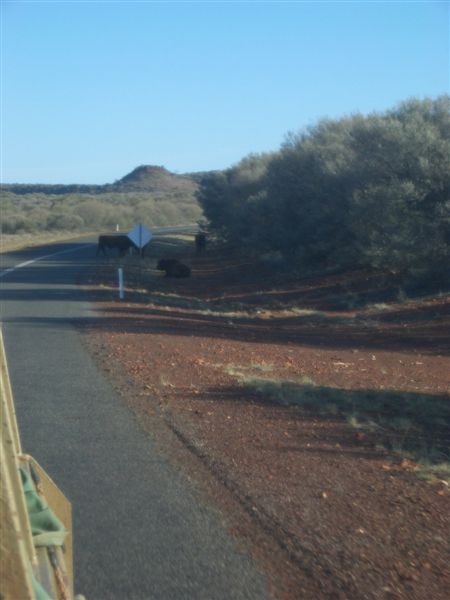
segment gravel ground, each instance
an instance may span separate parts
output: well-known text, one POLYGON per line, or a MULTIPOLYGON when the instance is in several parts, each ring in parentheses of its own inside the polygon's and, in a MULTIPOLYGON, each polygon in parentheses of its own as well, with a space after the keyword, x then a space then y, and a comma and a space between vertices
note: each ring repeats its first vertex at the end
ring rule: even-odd
MULTIPOLYGON (((448 491, 448 462, 433 474, 422 467, 423 458, 439 463, 449 459, 449 298, 445 296, 404 302, 393 301, 366 273, 284 282, 235 257, 210 253, 204 257, 188 256, 194 274, 189 281, 169 280, 152 269, 153 259, 134 269, 128 264, 128 293, 126 302, 102 301, 100 319, 85 324, 85 338, 91 351, 126 397, 142 427, 158 431, 166 452, 226 514, 234 534, 252 553, 272 579, 272 592, 279 598, 370 598, 447 599, 450 582, 450 495, 448 491), (354 298, 363 293, 373 301, 368 308, 342 307, 343 290, 354 298)), ((88 274, 89 285, 111 285, 115 265, 112 261, 88 274)), ((164 241, 155 249, 156 257, 166 255, 169 242, 164 241)))

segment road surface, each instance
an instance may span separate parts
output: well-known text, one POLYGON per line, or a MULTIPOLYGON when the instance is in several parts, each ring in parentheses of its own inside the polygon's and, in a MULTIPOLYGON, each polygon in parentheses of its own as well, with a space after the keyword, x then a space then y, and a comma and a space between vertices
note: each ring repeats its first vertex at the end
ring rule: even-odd
POLYGON ((55 244, 45 248, 35 248, 0 256, 0 307, 5 343, 23 448, 40 462, 71 501, 73 512, 76 592, 85 594, 88 600, 242 600, 262 600, 268 597, 263 576, 248 557, 238 551, 235 540, 230 537, 218 512, 199 500, 187 477, 175 470, 155 449, 151 436, 143 432, 126 407, 85 350, 75 320, 94 316, 88 291, 76 286, 77 274, 94 260, 95 248, 91 240, 55 244))

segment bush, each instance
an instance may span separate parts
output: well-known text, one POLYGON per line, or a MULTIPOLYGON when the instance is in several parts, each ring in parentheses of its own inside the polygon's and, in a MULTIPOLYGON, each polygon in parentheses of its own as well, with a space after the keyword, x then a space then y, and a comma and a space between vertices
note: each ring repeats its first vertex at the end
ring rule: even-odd
POLYGON ((21 232, 28 231, 28 223, 24 217, 11 215, 7 215, 2 217, 1 224, 1 232, 7 234, 15 234, 21 232))
POLYGON ((255 231, 260 232, 263 227, 254 222, 264 218, 264 210, 262 210, 262 193, 264 195, 266 170, 273 155, 266 154, 258 155, 252 154, 233 167, 223 172, 213 172, 203 177, 197 197, 212 230, 220 237, 229 242, 238 242, 251 246, 255 241, 253 235, 255 231))
POLYGON ((292 263, 323 268, 362 265, 407 273, 419 269, 444 269, 450 257, 450 96, 444 96, 434 100, 411 100, 384 114, 356 115, 338 120, 325 119, 303 132, 289 135, 278 153, 261 156, 250 156, 231 169, 206 176, 201 183, 198 198, 211 228, 224 239, 258 251, 279 251, 292 263))
POLYGON ((76 203, 73 209, 74 214, 80 217, 84 224, 88 224, 92 228, 101 227, 105 217, 106 207, 103 203, 97 200, 85 200, 80 203, 76 203))
POLYGON ((47 227, 49 230, 72 231, 81 230, 85 224, 83 220, 80 216, 74 214, 66 213, 55 213, 50 216, 48 220, 47 227))

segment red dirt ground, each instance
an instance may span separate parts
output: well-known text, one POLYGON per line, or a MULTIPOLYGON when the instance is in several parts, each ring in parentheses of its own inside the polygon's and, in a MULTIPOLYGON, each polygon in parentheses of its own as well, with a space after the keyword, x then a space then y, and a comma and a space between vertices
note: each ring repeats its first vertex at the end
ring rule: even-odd
MULTIPOLYGON (((392 281, 362 272, 296 281, 276 276, 255 264, 210 252, 204 257, 189 256, 193 271, 191 280, 171 280, 148 268, 155 260, 144 261, 145 267, 126 264, 130 289, 124 302, 114 300, 110 286, 116 266, 111 260, 89 276, 90 284, 104 283, 98 319, 85 325, 88 343, 95 356, 125 393, 129 404, 145 428, 168 427, 187 450, 178 452, 175 459, 212 497, 228 517, 231 530, 269 575, 274 596, 284 599, 448 599, 450 586, 450 493, 443 473, 422 480, 416 454, 406 452, 411 441, 423 440, 423 448, 434 444, 444 460, 449 460, 450 349, 449 345, 450 301, 449 296, 398 302, 389 297, 392 281), (357 407, 369 390, 381 399, 381 424, 376 428, 350 425, 342 413, 338 399, 324 414, 311 400, 302 406, 290 404, 277 395, 279 382, 288 380, 298 392, 306 388, 318 398, 322 392, 348 399, 357 407), (448 407, 433 429, 417 421, 407 430, 390 426, 397 402, 425 399, 429 406, 448 407), (268 379, 274 393, 257 387, 262 379, 268 379), (357 308, 361 296, 372 301, 369 308, 357 308)), ((161 257, 169 246, 162 244, 155 249, 161 257)))

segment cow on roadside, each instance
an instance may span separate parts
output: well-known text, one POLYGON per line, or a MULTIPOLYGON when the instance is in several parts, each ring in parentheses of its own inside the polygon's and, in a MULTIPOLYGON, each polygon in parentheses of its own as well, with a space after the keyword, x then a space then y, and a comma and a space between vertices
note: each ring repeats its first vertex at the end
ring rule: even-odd
POLYGON ((191 275, 191 269, 186 265, 182 263, 175 259, 159 259, 157 266, 157 270, 165 271, 165 277, 186 278, 191 275))
POLYGON ((98 244, 97 246, 96 257, 101 251, 105 257, 107 255, 106 249, 118 249, 119 256, 123 257, 130 248, 138 248, 130 239, 127 235, 121 234, 113 234, 111 235, 100 235, 98 239, 98 244))

